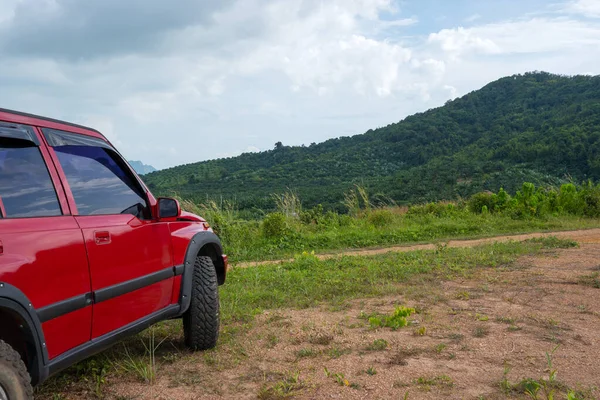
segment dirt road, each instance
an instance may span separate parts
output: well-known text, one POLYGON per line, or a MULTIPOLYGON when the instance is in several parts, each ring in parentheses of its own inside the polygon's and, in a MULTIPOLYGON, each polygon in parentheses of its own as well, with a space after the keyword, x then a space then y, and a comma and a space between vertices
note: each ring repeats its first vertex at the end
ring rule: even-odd
MULTIPOLYGON (((471 240, 453 240, 445 241, 441 240, 437 242, 451 247, 472 247, 486 243, 512 241, 521 241, 533 238, 552 236, 571 239, 581 243, 600 243, 600 228, 595 229, 568 231, 545 232, 513 235, 498 236, 471 240)), ((318 254, 316 256, 321 259, 326 259, 336 257, 340 255, 353 256, 364 256, 392 252, 406 252, 418 250, 431 250, 436 249, 436 244, 432 243, 426 243, 428 244, 404 245, 379 248, 358 249, 344 250, 335 252, 318 254)), ((233 267, 244 268, 261 265, 277 264, 286 261, 291 261, 294 259, 288 259, 284 260, 276 260, 245 262, 236 263, 233 267)))

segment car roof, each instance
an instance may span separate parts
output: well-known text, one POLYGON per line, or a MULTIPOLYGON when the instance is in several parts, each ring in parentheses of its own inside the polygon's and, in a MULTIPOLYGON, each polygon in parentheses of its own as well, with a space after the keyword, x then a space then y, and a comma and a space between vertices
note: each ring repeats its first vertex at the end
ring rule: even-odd
POLYGON ((23 112, 0 108, 0 121, 4 121, 23 124, 60 130, 67 131, 73 133, 82 134, 102 139, 108 142, 108 140, 98 131, 92 128, 68 122, 23 112))

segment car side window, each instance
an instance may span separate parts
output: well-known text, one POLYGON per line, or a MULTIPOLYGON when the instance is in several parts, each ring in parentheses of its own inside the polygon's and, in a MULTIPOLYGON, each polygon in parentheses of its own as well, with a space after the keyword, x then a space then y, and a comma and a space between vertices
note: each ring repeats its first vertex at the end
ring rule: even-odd
POLYGON ((131 214, 141 219, 147 219, 151 217, 145 194, 139 184, 122 166, 122 162, 117 154, 109 148, 84 145, 61 145, 54 148, 67 180, 75 201, 79 215, 131 214))
POLYGON ((3 210, 0 217, 7 218, 41 217, 62 215, 56 192, 46 165, 36 144, 26 140, 9 138, 0 136, 0 200, 3 210))

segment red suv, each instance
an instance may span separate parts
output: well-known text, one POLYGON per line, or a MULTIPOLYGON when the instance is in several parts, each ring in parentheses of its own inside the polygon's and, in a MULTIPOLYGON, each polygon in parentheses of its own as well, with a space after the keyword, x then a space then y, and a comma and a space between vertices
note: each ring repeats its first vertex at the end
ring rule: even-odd
POLYGON ((186 344, 193 349, 207 349, 216 345, 219 327, 218 285, 224 284, 227 268, 227 257, 223 255, 221 243, 203 218, 180 210, 177 200, 169 198, 155 198, 130 166, 102 134, 91 128, 23 113, 0 109, 0 400, 32 399, 32 388, 53 374, 160 320, 182 317, 186 344))

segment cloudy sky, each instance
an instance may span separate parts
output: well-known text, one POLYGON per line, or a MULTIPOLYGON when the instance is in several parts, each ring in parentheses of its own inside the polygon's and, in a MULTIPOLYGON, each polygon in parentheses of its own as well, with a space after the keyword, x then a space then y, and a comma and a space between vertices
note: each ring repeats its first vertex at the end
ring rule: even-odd
POLYGON ((141 160, 158 168, 272 148, 277 140, 287 145, 309 144, 334 137, 353 135, 400 120, 408 115, 434 107, 503 76, 535 70, 566 74, 600 74, 600 0, 207 0, 0 0, 0 107, 16 109, 89 125, 102 131, 129 159, 141 160))

